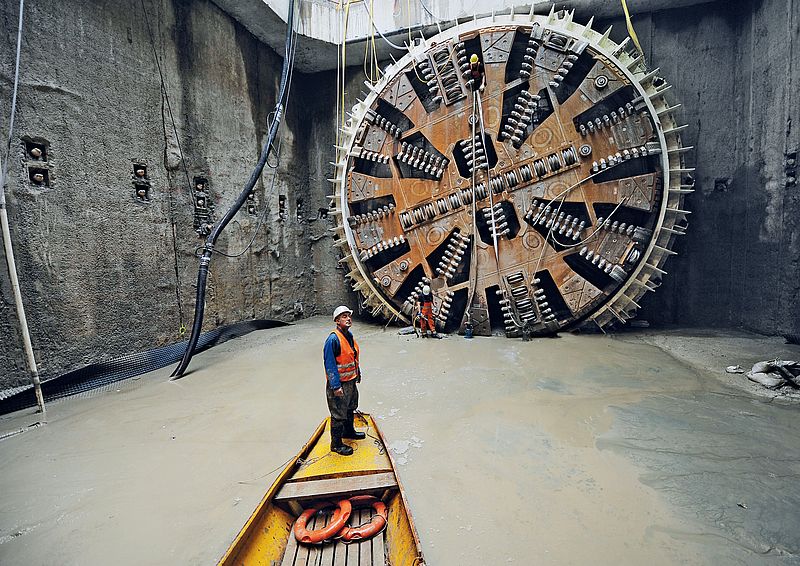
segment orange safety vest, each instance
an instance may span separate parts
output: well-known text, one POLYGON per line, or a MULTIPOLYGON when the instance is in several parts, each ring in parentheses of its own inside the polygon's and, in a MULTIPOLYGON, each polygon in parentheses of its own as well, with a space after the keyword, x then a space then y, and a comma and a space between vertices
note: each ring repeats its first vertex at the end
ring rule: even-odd
POLYGON ((358 377, 359 371, 359 366, 358 362, 359 354, 359 348, 357 342, 353 339, 354 348, 350 346, 349 342, 343 333, 337 328, 332 332, 338 336, 340 344, 340 354, 336 358, 338 372, 341 381, 349 381, 358 377))

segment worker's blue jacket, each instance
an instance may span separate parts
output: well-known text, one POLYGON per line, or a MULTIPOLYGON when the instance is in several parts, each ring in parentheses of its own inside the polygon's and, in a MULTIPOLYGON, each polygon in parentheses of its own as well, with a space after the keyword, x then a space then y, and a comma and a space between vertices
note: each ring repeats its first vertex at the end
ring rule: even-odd
MULTIPOLYGON (((336 359, 341 353, 341 348, 339 340, 335 332, 331 332, 324 345, 323 353, 325 372, 327 377, 328 387, 335 390, 341 387, 341 382, 336 359)), ((350 343, 351 347, 354 347, 354 339, 349 329, 342 332, 350 343)), ((359 374, 356 379, 360 379, 360 367, 359 374)))

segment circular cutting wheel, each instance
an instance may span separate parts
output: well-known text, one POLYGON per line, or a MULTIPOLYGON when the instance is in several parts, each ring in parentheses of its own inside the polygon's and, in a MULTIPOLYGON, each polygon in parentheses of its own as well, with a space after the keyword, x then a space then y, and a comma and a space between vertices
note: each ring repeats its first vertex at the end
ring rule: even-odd
POLYGON ((682 202, 693 181, 683 163, 680 128, 663 94, 670 88, 656 70, 649 72, 638 54, 586 26, 573 22, 571 12, 553 12, 548 16, 510 15, 464 23, 421 42, 399 61, 387 68, 383 79, 354 108, 338 151, 335 182, 336 245, 342 247, 352 283, 372 312, 409 321, 423 283, 433 288, 437 327, 448 333, 470 324, 478 335, 502 328, 509 336, 548 334, 592 320, 600 326, 633 318, 640 296, 658 286, 675 236, 684 233, 687 224, 682 202), (478 88, 468 60, 476 54, 485 72, 485 88, 478 88))

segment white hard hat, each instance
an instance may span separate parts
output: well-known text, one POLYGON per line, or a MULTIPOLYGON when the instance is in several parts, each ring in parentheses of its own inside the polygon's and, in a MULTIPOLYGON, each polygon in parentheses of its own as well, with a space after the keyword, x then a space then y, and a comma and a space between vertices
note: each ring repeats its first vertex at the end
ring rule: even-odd
POLYGON ((333 320, 336 321, 336 320, 340 315, 344 313, 348 313, 352 314, 353 311, 346 306, 342 305, 341 305, 334 310, 333 316, 333 320))
POLYGON ((428 295, 431 293, 431 289, 429 285, 424 285, 422 291, 424 295, 428 295))

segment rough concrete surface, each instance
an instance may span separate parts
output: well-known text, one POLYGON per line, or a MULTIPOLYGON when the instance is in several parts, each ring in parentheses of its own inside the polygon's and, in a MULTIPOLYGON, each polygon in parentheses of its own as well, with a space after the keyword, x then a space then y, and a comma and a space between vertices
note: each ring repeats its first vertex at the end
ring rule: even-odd
MULTIPOLYGON (((505 564, 742 564, 800 564, 797 507, 800 502, 800 443, 796 434, 797 403, 761 398, 723 381, 716 366, 776 355, 800 357, 800 348, 714 332, 603 336, 571 335, 525 342, 494 338, 423 340, 357 322, 353 328, 362 348, 361 410, 375 414, 395 456, 428 563, 435 566, 505 564)), ((48 424, 0 441, 0 564, 213 564, 223 553, 287 460, 294 456, 326 413, 320 348, 332 322, 320 316, 291 326, 254 333, 196 356, 185 379, 168 383, 169 368, 91 394, 55 403, 48 408, 48 424)), ((2 432, 17 430, 37 419, 29 412, 0 419, 2 432)))
POLYGON ((682 362, 713 375, 730 386, 742 389, 753 395, 777 399, 785 398, 795 400, 800 399, 800 392, 788 386, 773 390, 764 387, 747 379, 744 374, 728 373, 724 370, 729 366, 740 366, 745 372, 750 370, 756 362, 779 359, 797 360, 800 356, 800 349, 797 345, 789 344, 781 337, 764 336, 741 330, 683 329, 663 329, 659 330, 636 331, 619 335, 619 339, 639 341, 656 346, 682 362))
MULTIPOLYGON (((9 170, 8 209, 26 310, 41 375, 47 378, 96 362, 180 340, 178 328, 192 319, 197 268, 195 250, 202 242, 193 228, 193 202, 185 177, 206 177, 217 219, 242 189, 260 150, 276 93, 282 58, 209 0, 107 0, 26 3, 18 108, 9 170), (152 192, 148 203, 136 202, 132 181, 134 161, 146 164, 152 192), (24 140, 46 140, 48 163, 33 162, 25 153, 24 140), (35 187, 27 180, 30 166, 44 166, 51 175, 51 188, 35 187), (168 108, 153 54, 154 44, 170 103, 168 108)), ((686 199, 692 214, 688 235, 679 240, 662 287, 643 301, 640 315, 654 323, 749 328, 763 333, 800 335, 800 192, 785 185, 784 153, 800 147, 800 93, 796 58, 800 19, 796 16, 797 0, 763 0, 756 2, 718 2, 634 15, 634 23, 650 66, 661 68, 689 126, 683 141, 695 149, 697 191, 686 199)), ((329 311, 335 304, 352 301, 329 237, 327 212, 336 119, 336 75, 332 72, 294 76, 277 175, 268 169, 256 187, 257 216, 239 213, 218 244, 219 251, 236 255, 255 236, 252 247, 239 258, 213 257, 206 302, 206 328, 252 318, 294 319, 329 311)), ((8 277, 0 274, 0 389, 28 382, 8 277)), ((0 3, 0 100, 10 100, 18 3, 0 3)), ((348 109, 363 88, 362 59, 350 53, 345 98, 348 109)), ((621 41, 627 29, 618 18, 612 36, 621 41)), ((321 47, 329 58, 336 46, 321 47)))
MULTIPOLYGON (((691 212, 688 235, 675 243, 678 256, 667 263, 663 287, 643 300, 641 316, 656 323, 702 326, 743 327, 767 334, 800 334, 800 262, 797 187, 785 186, 784 155, 800 147, 800 95, 797 88, 800 68, 795 62, 800 29, 796 0, 765 0, 757 2, 712 3, 634 16, 633 22, 649 65, 658 68, 673 87, 669 99, 683 105, 677 114, 688 127, 682 143, 695 148, 687 157, 687 165, 695 168, 696 192, 687 196, 686 206, 691 212)), ((618 42, 628 34, 622 17, 608 22, 614 24, 613 36, 618 42)))
MULTIPOLYGON (((69 1, 25 4, 18 102, 7 187, 8 211, 23 299, 41 376, 45 379, 96 362, 178 341, 180 324, 192 325, 198 264, 194 251, 204 243, 194 228, 194 202, 190 189, 196 177, 206 178, 213 221, 221 217, 245 185, 265 141, 283 60, 210 1, 158 0, 111 0, 88 2, 69 1), (133 163, 146 165, 150 194, 144 202, 135 198, 133 163), (37 186, 27 177, 31 166, 48 170, 51 186, 37 186), (35 160, 26 152, 25 141, 38 141, 47 147, 46 159, 35 160), (162 92, 157 56, 167 95, 162 92)), ((216 250, 236 257, 213 256, 206 298, 205 328, 256 318, 289 320, 327 310, 347 296, 326 231, 333 223, 318 212, 327 208, 325 177, 335 115, 334 92, 318 97, 318 80, 294 74, 291 95, 278 142, 280 158, 273 154, 265 171, 255 188, 255 214, 242 210, 219 239, 216 250), (315 288, 330 289, 338 295, 317 297, 315 288)), ((4 254, 0 249, 0 389, 28 382, 4 254)), ((18 3, 0 4, 0 98, 4 101, 2 125, 4 137, 13 78, 18 3)))

